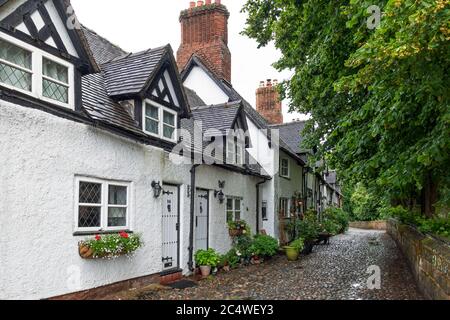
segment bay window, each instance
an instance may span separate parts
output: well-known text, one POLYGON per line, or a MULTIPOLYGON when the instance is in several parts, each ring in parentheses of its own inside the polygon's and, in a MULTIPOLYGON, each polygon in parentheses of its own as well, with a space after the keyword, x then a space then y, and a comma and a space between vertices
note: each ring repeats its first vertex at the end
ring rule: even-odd
POLYGON ((50 102, 50 103, 74 109, 74 69, 73 65, 42 50, 8 35, 0 33, 0 85, 2 85, 32 96, 36 98, 50 102))
POLYGON ((129 228, 130 200, 130 183, 114 182, 98 179, 77 177, 76 182, 76 231, 94 231, 92 232, 105 231, 123 230, 129 228))
POLYGON ((178 141, 176 135, 177 121, 177 114, 176 112, 157 103, 152 101, 145 101, 143 105, 144 105, 144 111, 143 113, 144 117, 143 121, 144 131, 149 134, 156 137, 174 142, 178 141))

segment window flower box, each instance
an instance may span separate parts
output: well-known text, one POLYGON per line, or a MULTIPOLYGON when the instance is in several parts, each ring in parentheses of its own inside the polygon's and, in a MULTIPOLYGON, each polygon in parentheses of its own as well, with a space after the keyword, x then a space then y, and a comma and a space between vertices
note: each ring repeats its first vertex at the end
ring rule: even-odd
POLYGON ((242 220, 238 220, 236 221, 232 221, 228 222, 229 235, 232 237, 237 237, 245 234, 249 234, 250 236, 250 228, 246 222, 242 220))
POLYGON ((93 239, 89 239, 79 242, 78 248, 80 257, 84 259, 113 259, 125 255, 129 255, 139 249, 143 244, 139 235, 131 235, 125 232, 120 232, 119 234, 103 235, 105 236, 96 235, 93 239))

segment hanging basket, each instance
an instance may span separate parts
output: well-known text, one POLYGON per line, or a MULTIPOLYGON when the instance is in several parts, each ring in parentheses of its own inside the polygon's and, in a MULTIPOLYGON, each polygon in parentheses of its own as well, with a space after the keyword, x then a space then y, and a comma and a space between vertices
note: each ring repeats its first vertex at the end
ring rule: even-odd
POLYGON ((93 259, 94 255, 94 251, 92 249, 85 245, 81 243, 79 245, 79 254, 81 258, 86 259, 93 259))
POLYGON ((229 234, 231 237, 235 237, 239 236, 243 234, 243 229, 229 229, 229 234))

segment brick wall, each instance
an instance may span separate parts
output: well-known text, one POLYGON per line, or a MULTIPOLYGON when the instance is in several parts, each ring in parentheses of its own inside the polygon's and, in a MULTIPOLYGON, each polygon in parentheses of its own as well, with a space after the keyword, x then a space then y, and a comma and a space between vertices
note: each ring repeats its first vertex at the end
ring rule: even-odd
POLYGON ((397 243, 406 258, 408 262, 420 289, 424 295, 430 299, 439 300, 450 300, 450 245, 448 242, 423 234, 413 227, 408 225, 401 224, 396 220, 390 219, 387 224, 387 231, 397 243))
POLYGON ((277 81, 272 82, 269 78, 266 82, 262 81, 259 88, 256 91, 256 110, 271 124, 282 124, 283 122, 282 105, 276 85, 277 85, 277 81))
POLYGON ((221 78, 231 82, 231 53, 228 47, 228 23, 229 13, 227 9, 220 1, 216 0, 215 3, 199 1, 197 3, 191 2, 190 8, 181 12, 180 16, 181 30, 181 44, 177 52, 177 63, 180 70, 184 68, 193 54, 198 55, 207 66, 221 78))

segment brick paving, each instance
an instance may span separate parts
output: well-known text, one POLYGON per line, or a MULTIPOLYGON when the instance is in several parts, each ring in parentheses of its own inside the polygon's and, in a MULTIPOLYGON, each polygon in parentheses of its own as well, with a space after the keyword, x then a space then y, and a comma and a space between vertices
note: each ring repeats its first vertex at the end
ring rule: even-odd
POLYGON ((389 235, 382 231, 351 229, 347 233, 332 238, 329 245, 316 246, 313 253, 307 256, 301 256, 298 262, 288 262, 284 256, 278 256, 260 265, 254 265, 240 268, 227 273, 220 273, 215 277, 200 281, 197 287, 182 290, 157 287, 151 289, 136 291, 132 291, 114 296, 115 299, 134 299, 155 300, 180 299, 193 300, 214 299, 223 300, 232 299, 255 300, 263 299, 292 300, 418 300, 423 298, 418 291, 411 273, 406 264, 404 258, 389 235), (370 275, 366 270, 373 265, 379 266, 381 271, 381 289, 368 289, 367 280, 370 275))

